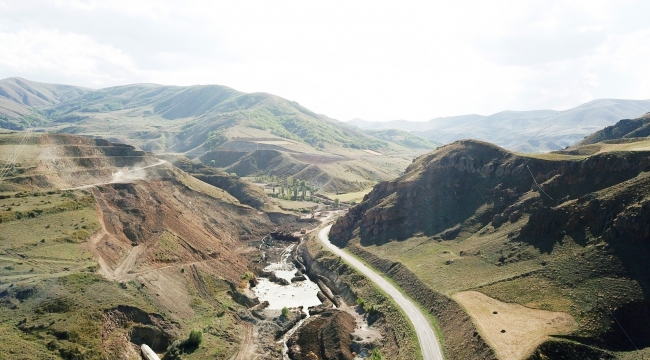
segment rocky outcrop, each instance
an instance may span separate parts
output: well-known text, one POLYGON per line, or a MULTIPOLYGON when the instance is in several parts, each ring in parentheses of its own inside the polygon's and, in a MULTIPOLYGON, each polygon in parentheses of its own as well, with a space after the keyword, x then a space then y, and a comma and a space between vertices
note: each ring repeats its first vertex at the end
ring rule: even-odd
POLYGON ((362 244, 381 244, 389 241, 406 239, 416 233, 448 240, 463 236, 491 222, 497 227, 506 221, 516 221, 525 213, 530 213, 534 208, 554 206, 631 179, 641 172, 650 170, 650 158, 645 153, 607 153, 582 159, 550 160, 519 156, 490 144, 472 140, 463 140, 440 148, 415 160, 401 178, 379 184, 366 196, 361 204, 353 208, 333 225, 330 234, 331 242, 344 247, 351 238, 358 235, 362 244))
MULTIPOLYGON (((408 321, 398 309, 368 280, 338 258, 333 256, 328 252, 322 250, 322 245, 315 240, 309 240, 300 244, 297 250, 306 268, 306 273, 313 279, 318 279, 320 286, 326 285, 334 302, 343 301, 348 304, 356 304, 358 297, 362 297, 366 303, 373 303, 377 312, 372 326, 378 328, 383 339, 380 347, 383 358, 390 359, 409 358, 416 358, 416 352, 420 350, 412 341, 416 334, 411 330, 408 321)), ((329 297, 319 291, 319 298, 325 305, 310 308, 310 314, 316 315, 328 310, 332 303, 329 297)), ((366 343, 355 341, 356 348, 366 343)))
MULTIPOLYGON (((524 297, 500 290, 499 282, 509 289, 530 285, 518 277, 532 276, 548 282, 548 286, 562 295, 552 295, 579 305, 568 312, 584 319, 570 339, 592 346, 620 351, 632 351, 626 331, 634 343, 647 343, 647 332, 636 325, 647 323, 646 316, 650 311, 646 297, 650 290, 650 278, 646 266, 650 251, 650 152, 606 152, 586 157, 571 157, 554 154, 524 157, 483 142, 464 140, 440 148, 415 160, 400 179, 378 184, 364 199, 362 203, 337 220, 330 232, 331 241, 350 250, 389 276, 436 317, 444 334, 446 351, 453 358, 485 358, 462 351, 482 352, 485 343, 478 337, 469 318, 453 301, 427 287, 421 280, 429 275, 418 271, 432 265, 454 265, 462 272, 473 268, 461 268, 468 263, 466 245, 485 267, 506 267, 509 278, 485 280, 494 282, 477 289, 511 302, 521 301, 524 297), (405 253, 414 254, 415 239, 423 239, 422 247, 430 250, 436 247, 425 243, 451 241, 441 246, 460 250, 455 258, 409 263, 409 269, 399 263, 379 258, 375 254, 389 252, 394 246, 380 247, 384 243, 410 239, 405 253), (618 292, 592 304, 577 300, 616 288, 618 282, 630 282, 618 292), (539 267, 524 273, 511 265, 539 257, 539 267), (621 318, 630 320, 623 331, 612 316, 622 310, 621 318), (475 248, 479 241, 490 241, 490 246, 479 245, 480 249, 475 248), (630 313, 638 314, 636 320, 631 320, 630 313)), ((579 347, 567 348, 563 342, 556 350, 556 343, 540 347, 539 358, 556 353, 581 354, 588 350, 579 347)), ((481 273, 471 274, 481 280, 481 273)))

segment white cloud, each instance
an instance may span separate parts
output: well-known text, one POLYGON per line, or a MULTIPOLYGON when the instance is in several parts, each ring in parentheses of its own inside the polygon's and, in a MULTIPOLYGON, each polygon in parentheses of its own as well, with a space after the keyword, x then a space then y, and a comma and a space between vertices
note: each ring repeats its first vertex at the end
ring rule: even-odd
POLYGON ((650 98, 650 69, 643 63, 650 51, 650 28, 643 15, 650 12, 650 3, 639 1, 414 1, 392 2, 362 1, 246 1, 228 2, 200 1, 48 1, 34 0, 0 4, 0 77, 21 76, 39 81, 57 81, 97 87, 145 81, 179 85, 217 83, 245 91, 266 91, 294 100, 313 110, 343 120, 359 117, 371 120, 411 119, 424 120, 438 116, 474 113, 486 114, 507 109, 567 108, 598 97, 650 98))
POLYGON ((92 38, 85 35, 49 30, 21 30, 15 33, 0 33, 0 63, 6 72, 14 71, 18 74, 28 76, 33 72, 52 72, 76 78, 83 78, 92 84, 101 85, 108 79, 120 81, 126 81, 139 71, 134 67, 130 57, 120 50, 109 45, 96 43, 92 38))

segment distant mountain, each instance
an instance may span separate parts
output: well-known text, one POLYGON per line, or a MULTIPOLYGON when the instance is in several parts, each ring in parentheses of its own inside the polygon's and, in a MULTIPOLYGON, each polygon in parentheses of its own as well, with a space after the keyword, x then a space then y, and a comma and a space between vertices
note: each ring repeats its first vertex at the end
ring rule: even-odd
POLYGON ((442 143, 428 140, 407 131, 395 129, 365 129, 364 132, 376 138, 395 143, 411 149, 427 149, 431 150, 443 144, 442 143))
POLYGON ((129 137, 138 142, 158 138, 160 128, 173 130, 171 144, 166 144, 171 150, 184 152, 201 146, 214 147, 215 143, 205 144, 211 131, 221 131, 228 138, 237 137, 279 139, 285 139, 321 148, 328 144, 345 148, 364 149, 382 149, 390 146, 385 142, 368 136, 351 126, 312 112, 296 103, 270 94, 260 93, 247 94, 220 85, 201 85, 184 87, 147 84, 135 84, 98 90, 55 106, 53 120, 59 123, 73 123, 77 134, 81 125, 92 131, 94 126, 101 126, 106 118, 119 118, 140 122, 129 127, 133 131, 153 131, 157 134, 141 134, 129 137), (250 128, 252 132, 230 131, 234 128, 250 128), (162 122, 153 126, 154 130, 145 125, 152 122, 162 122), (163 120, 174 120, 176 123, 163 120))
POLYGON ((489 116, 469 115, 436 118, 425 122, 413 122, 402 120, 383 122, 374 122, 357 119, 348 122, 362 129, 388 129, 392 128, 412 132, 418 131, 418 135, 429 140, 447 143, 466 138, 470 138, 489 141, 513 151, 528 152, 545 152, 560 149, 575 143, 593 132, 613 124, 620 119, 638 117, 650 111, 650 100, 599 99, 565 111, 542 110, 530 111, 504 111, 489 116))

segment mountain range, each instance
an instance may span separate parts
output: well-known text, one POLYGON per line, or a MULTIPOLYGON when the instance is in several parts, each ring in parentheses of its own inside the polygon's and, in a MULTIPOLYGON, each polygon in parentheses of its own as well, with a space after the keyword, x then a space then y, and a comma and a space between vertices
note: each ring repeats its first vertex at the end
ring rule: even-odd
POLYGON ((221 85, 168 86, 153 84, 134 84, 95 90, 76 86, 40 83, 18 78, 0 79, 0 128, 19 130, 32 126, 41 131, 96 137, 131 145, 150 152, 181 154, 240 176, 257 176, 266 175, 304 180, 328 193, 359 191, 401 174, 414 156, 455 140, 469 138, 490 141, 511 151, 532 152, 559 150, 582 140, 586 135, 610 125, 621 119, 639 116, 650 110, 650 100, 595 100, 569 110, 505 111, 490 116, 466 115, 434 119, 427 122, 394 121, 383 123, 356 120, 346 123, 315 113, 295 102, 268 93, 245 93, 221 85))
POLYGON ((292 177, 313 183, 316 187, 332 192, 361 190, 377 182, 394 177, 405 168, 413 154, 421 153, 434 148, 435 144, 408 133, 398 133, 369 135, 355 127, 313 112, 294 102, 266 93, 244 93, 220 85, 167 86, 152 84, 135 84, 95 90, 72 86, 43 84, 18 78, 0 80, 0 127, 11 130, 19 130, 32 126, 42 131, 98 137, 130 145, 150 152, 182 154, 213 164, 219 163, 224 170, 242 176, 276 175, 283 178, 292 177), (269 156, 278 160, 272 165, 250 163, 269 156))
POLYGON ((471 138, 491 142, 514 152, 546 152, 561 149, 574 144, 590 134, 623 119, 629 119, 639 117, 650 111, 650 100, 597 99, 564 111, 546 110, 520 111, 504 111, 487 116, 477 115, 465 115, 436 118, 425 122, 417 122, 402 120, 383 122, 377 122, 354 119, 347 123, 365 130, 378 130, 397 129, 414 133, 428 140, 445 144, 458 140, 471 138))

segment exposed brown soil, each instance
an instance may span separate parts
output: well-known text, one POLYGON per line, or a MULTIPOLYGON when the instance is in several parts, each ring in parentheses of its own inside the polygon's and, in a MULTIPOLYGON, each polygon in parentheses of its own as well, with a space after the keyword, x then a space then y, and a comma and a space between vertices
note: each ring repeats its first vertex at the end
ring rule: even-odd
MULTIPOLYGON (((241 277, 250 267, 248 241, 260 239, 276 227, 265 213, 251 206, 263 207, 266 197, 262 191, 238 179, 198 164, 198 168, 185 162, 180 162, 206 183, 168 164, 141 170, 138 176, 112 184, 116 171, 137 168, 155 163, 158 159, 128 146, 111 144, 105 141, 66 135, 43 135, 39 140, 40 153, 37 167, 28 170, 33 174, 43 174, 43 188, 64 188, 101 183, 86 189, 94 196, 100 228, 79 246, 92 252, 98 265, 96 270, 107 279, 122 283, 124 287, 135 286, 152 301, 154 307, 164 311, 165 318, 144 313, 138 309, 125 307, 105 312, 101 349, 110 358, 139 358, 138 344, 146 343, 159 353, 163 353, 174 339, 189 331, 181 327, 197 315, 194 303, 199 302, 223 311, 223 306, 215 296, 229 289, 236 301, 247 303, 251 300, 237 290, 241 277), (179 322, 171 327, 169 318, 179 322)), ((247 330, 242 338, 243 343, 238 356, 248 359, 255 350, 253 327, 235 316, 237 325, 247 330)), ((288 216, 285 222, 292 223, 288 216)))
POLYGON ((309 360, 317 358, 326 360, 335 359, 346 360, 354 358, 350 349, 352 343, 350 334, 354 331, 356 322, 353 316, 345 312, 337 310, 327 310, 318 316, 307 319, 303 324, 290 338, 287 343, 290 358, 296 360, 309 360))
MULTIPOLYGON (((374 304, 378 310, 377 314, 370 319, 366 318, 362 321, 357 321, 357 328, 352 335, 357 351, 364 349, 370 353, 374 347, 379 347, 383 357, 387 359, 410 358, 419 358, 420 354, 416 352, 417 338, 413 344, 414 334, 409 334, 408 321, 398 309, 381 294, 377 290, 370 282, 331 253, 325 250, 317 239, 310 239, 298 246, 299 261, 306 266, 310 277, 329 288, 330 296, 334 301, 355 304, 360 296, 368 303, 374 304), (372 329, 368 329, 368 322, 372 322, 372 329)), ((342 304, 341 309, 350 309, 342 304)))

